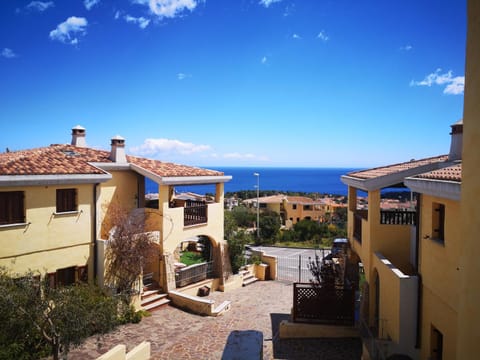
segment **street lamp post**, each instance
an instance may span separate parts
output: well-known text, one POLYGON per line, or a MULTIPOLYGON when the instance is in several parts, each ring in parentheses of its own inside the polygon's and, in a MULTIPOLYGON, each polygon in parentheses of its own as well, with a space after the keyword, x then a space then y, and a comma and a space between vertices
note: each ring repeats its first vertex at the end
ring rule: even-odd
POLYGON ((256 187, 257 191, 257 205, 256 203, 257 211, 257 238, 258 240, 260 236, 259 233, 260 228, 259 223, 259 179, 260 175, 261 174, 257 173, 252 174, 257 177, 257 183, 256 187))

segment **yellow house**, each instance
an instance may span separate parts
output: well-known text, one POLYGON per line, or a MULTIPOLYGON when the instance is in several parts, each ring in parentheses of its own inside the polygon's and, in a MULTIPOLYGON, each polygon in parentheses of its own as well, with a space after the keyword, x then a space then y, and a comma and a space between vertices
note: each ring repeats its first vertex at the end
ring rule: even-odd
POLYGON ((464 98, 464 131, 462 161, 462 174, 460 215, 460 234, 463 246, 458 268, 460 286, 459 293, 458 326, 456 350, 456 359, 477 359, 480 353, 480 333, 478 329, 480 322, 480 285, 479 281, 480 275, 480 248, 478 239, 480 231, 480 210, 479 206, 480 194, 480 153, 479 149, 480 139, 480 34, 480 2, 476 0, 468 0, 468 16, 465 85, 464 98))
MULTIPOLYGON (((452 140, 450 154, 354 172, 342 176, 341 180, 348 185, 348 234, 351 250, 350 262, 362 262, 365 275, 365 283, 362 296, 361 315, 361 326, 375 338, 371 351, 382 352, 387 355, 402 354, 415 358, 427 358, 427 349, 431 347, 429 341, 422 341, 427 330, 423 325, 432 322, 424 310, 434 311, 434 300, 429 297, 429 290, 434 294, 441 288, 439 297, 452 307, 458 301, 454 295, 457 291, 458 279, 448 266, 459 261, 459 213, 460 183, 458 161, 461 155, 462 123, 452 125, 452 140), (407 186, 417 193, 417 209, 405 209, 387 210, 381 208, 381 189, 407 186), (432 218, 433 214, 439 214, 435 209, 447 206, 449 219, 443 231, 448 231, 450 251, 437 253, 433 249, 438 243, 425 240, 428 232, 429 238, 438 238, 432 231, 439 228, 439 221, 445 217, 432 218), (438 178, 442 174, 448 174, 453 171, 456 175, 453 185, 438 178), (366 192, 367 205, 358 201, 360 192, 366 192), (437 191, 433 193, 429 190, 428 183, 438 186, 437 191), (441 281, 455 281, 455 285, 447 286, 441 281), (420 306, 421 298, 424 306, 420 306)), ((449 320, 457 321, 454 317, 449 320)), ((428 356, 432 354, 429 349, 428 356)))
MULTIPOLYGON (((463 247, 461 232, 460 199, 461 176, 462 166, 460 162, 449 167, 405 179, 406 185, 414 191, 420 194, 419 254, 418 271, 421 276, 421 290, 418 307, 420 312, 418 342, 421 359, 456 359, 456 351, 460 280, 459 265, 463 247)), ((454 134, 461 134, 462 130, 461 122, 452 126, 454 134)))
POLYGON ((175 288, 175 250, 183 240, 198 236, 208 239, 213 250, 213 273, 222 283, 223 279, 223 203, 224 183, 232 178, 221 172, 125 155, 125 140, 119 136, 112 138, 110 151, 92 149, 86 146, 85 129, 78 126, 73 128, 71 144, 50 146, 41 148, 0 154, 0 264, 20 273, 31 270, 49 274, 52 283, 68 284, 80 279, 96 279, 103 284, 104 268, 104 251, 111 228, 109 216, 113 206, 119 206, 128 210, 147 214, 147 230, 157 233, 159 253, 147 269, 165 293, 175 288), (209 203, 195 203, 194 212, 187 204, 177 205, 171 200, 175 185, 214 184, 216 189, 215 200, 209 203), (157 209, 145 209, 145 181, 147 177, 158 184, 159 201, 157 209))
MULTIPOLYGON (((291 196, 279 194, 279 195, 260 197, 258 200, 260 209, 267 209, 280 215, 282 222, 288 229, 298 222, 305 219, 320 222, 324 222, 328 220, 328 218, 334 215, 335 211, 338 207, 344 207, 345 205, 335 203, 332 199, 328 198, 313 199, 305 196, 291 196)), ((248 199, 243 202, 251 206, 256 206, 257 198, 253 199, 248 199)))

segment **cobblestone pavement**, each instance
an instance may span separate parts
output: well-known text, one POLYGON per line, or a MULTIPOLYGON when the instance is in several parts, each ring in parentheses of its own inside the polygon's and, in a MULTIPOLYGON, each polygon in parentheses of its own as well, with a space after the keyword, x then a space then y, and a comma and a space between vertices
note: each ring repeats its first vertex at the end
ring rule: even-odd
POLYGON ((99 340, 95 337, 90 338, 80 347, 70 352, 68 358, 86 360, 96 358, 118 344, 125 344, 128 351, 143 341, 150 341, 152 359, 213 359, 221 359, 229 334, 235 330, 255 330, 263 333, 263 351, 264 359, 330 359, 361 359, 361 341, 357 339, 278 339, 278 329, 280 321, 289 318, 293 299, 293 284, 276 281, 255 282, 248 286, 224 293, 220 292, 212 292, 209 297, 219 303, 224 300, 231 300, 231 309, 219 317, 206 317, 188 313, 172 306, 168 306, 152 312, 152 316, 144 318, 139 324, 130 324, 122 326, 99 340))

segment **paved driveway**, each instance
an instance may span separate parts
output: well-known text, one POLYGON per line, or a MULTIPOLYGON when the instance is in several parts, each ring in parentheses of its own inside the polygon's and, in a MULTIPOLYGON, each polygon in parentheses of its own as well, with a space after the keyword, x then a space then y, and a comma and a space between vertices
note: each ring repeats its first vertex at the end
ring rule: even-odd
POLYGON ((293 299, 293 288, 291 283, 276 281, 259 282, 226 293, 214 292, 209 296, 217 302, 228 300, 232 301, 231 310, 219 317, 205 317, 191 314, 170 306, 154 311, 151 316, 143 319, 141 323, 122 326, 107 336, 98 344, 96 338, 91 338, 81 347, 71 352, 68 359, 95 359, 117 344, 126 344, 128 350, 145 340, 151 342, 152 359, 221 359, 229 334, 235 330, 255 330, 263 333, 263 349, 264 359, 361 359, 361 342, 357 339, 315 339, 281 340, 277 337, 280 320, 288 319, 293 299))

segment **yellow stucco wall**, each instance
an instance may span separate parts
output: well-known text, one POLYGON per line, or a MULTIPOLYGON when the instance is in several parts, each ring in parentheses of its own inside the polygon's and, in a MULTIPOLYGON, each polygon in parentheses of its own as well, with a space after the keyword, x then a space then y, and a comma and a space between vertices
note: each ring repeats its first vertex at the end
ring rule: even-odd
MULTIPOLYGON (((449 360, 457 359, 456 355, 457 339, 457 312, 454 310, 437 295, 431 291, 428 287, 423 287, 422 294, 421 340, 421 359, 428 359, 431 354, 432 337, 431 336, 432 326, 439 330, 443 336, 443 346, 442 359, 449 360)), ((469 357, 461 357, 460 359, 466 359, 469 357)), ((478 355, 472 358, 478 358, 478 355)))
POLYGON ((64 267, 89 265, 89 278, 93 275, 92 231, 93 211, 93 184, 84 185, 15 187, 3 188, 0 191, 24 191, 25 198, 24 203, 27 226, 9 227, 0 227, 0 265, 5 266, 16 272, 21 273, 31 270, 44 272, 53 272, 64 267), (73 188, 77 189, 78 212, 70 214, 55 214, 56 208, 56 189, 73 188))
POLYGON ((108 233, 111 228, 111 224, 108 217, 111 215, 111 209, 116 206, 120 207, 121 209, 130 210, 142 205, 141 197, 144 196, 143 191, 139 196, 138 189, 143 189, 144 179, 143 177, 132 171, 109 171, 112 175, 112 179, 102 184, 101 185, 98 194, 97 206, 99 213, 99 219, 100 225, 97 230, 99 238, 104 239, 108 239, 108 233))
POLYGON ((421 205, 420 253, 419 260, 419 270, 422 275, 422 279, 423 287, 428 289, 437 296, 450 308, 456 312, 458 308, 458 300, 460 278, 459 265, 463 242, 461 236, 461 227, 460 202, 423 195, 421 205), (432 217, 433 207, 432 203, 441 203, 445 205, 445 240, 443 244, 435 240, 432 240, 432 217))
POLYGON ((461 202, 461 237, 464 243, 464 247, 460 264, 460 273, 461 281, 458 323, 459 329, 458 334, 457 359, 476 359, 480 353, 480 333, 478 329, 480 322, 480 308, 479 304, 480 294, 480 248, 479 244, 480 224, 480 209, 479 205, 480 193, 480 153, 479 149, 480 139, 480 43, 480 2, 476 0, 468 0, 468 23, 464 104, 464 119, 463 152, 461 202))

